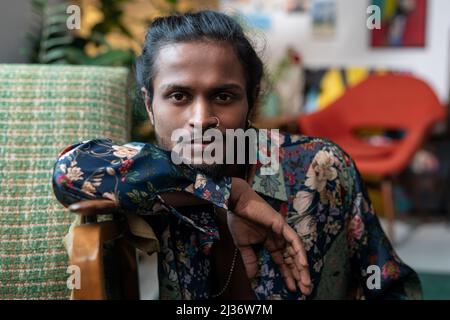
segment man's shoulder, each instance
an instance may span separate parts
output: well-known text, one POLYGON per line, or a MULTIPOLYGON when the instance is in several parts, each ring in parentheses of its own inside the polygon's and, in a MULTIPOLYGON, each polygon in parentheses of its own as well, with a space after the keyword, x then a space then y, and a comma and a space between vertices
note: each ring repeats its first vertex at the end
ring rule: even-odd
POLYGON ((324 138, 299 135, 288 135, 289 137, 285 140, 282 153, 284 166, 284 170, 301 173, 295 177, 303 177, 305 185, 309 187, 309 189, 321 192, 327 188, 331 188, 333 192, 345 190, 345 194, 351 196, 355 190, 355 186, 359 190, 362 186, 359 172, 352 158, 338 145, 332 141, 324 138))
POLYGON ((339 161, 342 161, 349 165, 351 161, 351 157, 337 144, 329 139, 318 137, 285 133, 282 133, 282 142, 281 147, 285 150, 284 154, 288 156, 293 155, 299 155, 308 156, 312 160, 316 157, 324 153, 330 154, 339 161))

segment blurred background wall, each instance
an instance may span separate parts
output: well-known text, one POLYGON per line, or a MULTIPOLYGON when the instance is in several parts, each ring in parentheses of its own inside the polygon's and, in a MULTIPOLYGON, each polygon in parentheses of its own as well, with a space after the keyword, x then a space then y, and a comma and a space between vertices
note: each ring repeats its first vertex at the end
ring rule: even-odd
POLYGON ((313 35, 310 14, 290 14, 280 11, 271 13, 271 26, 265 36, 265 58, 268 63, 278 60, 284 53, 288 44, 295 47, 302 55, 304 67, 337 66, 365 66, 401 69, 410 71, 428 81, 437 92, 442 101, 447 101, 449 93, 450 63, 450 0, 432 0, 428 2, 426 34, 426 48, 389 48, 373 49, 370 45, 370 33, 366 26, 368 0, 336 0, 337 12, 335 36, 322 39, 313 35))
MULTIPOLYGON (((337 6, 337 13, 336 32, 333 37, 325 39, 314 37, 311 28, 311 14, 290 14, 280 11, 271 13, 271 27, 262 39, 265 43, 264 57, 267 63, 271 64, 284 54, 287 46, 292 44, 302 55, 304 67, 337 66, 368 66, 401 69, 411 71, 429 82, 437 92, 442 101, 448 101, 450 81, 450 19, 448 15, 450 11, 450 0, 429 0, 427 13, 426 44, 425 48, 381 49, 374 49, 369 46, 369 31, 363 27, 367 18, 366 9, 369 4, 369 0, 336 0, 337 6)), ((30 0, 4 0, 1 5, 0 16, 1 24, 8 28, 0 28, 0 38, 2 42, 0 49, 0 62, 9 63, 21 63, 26 62, 26 58, 17 52, 26 45, 25 34, 30 28, 31 9, 30 0)))

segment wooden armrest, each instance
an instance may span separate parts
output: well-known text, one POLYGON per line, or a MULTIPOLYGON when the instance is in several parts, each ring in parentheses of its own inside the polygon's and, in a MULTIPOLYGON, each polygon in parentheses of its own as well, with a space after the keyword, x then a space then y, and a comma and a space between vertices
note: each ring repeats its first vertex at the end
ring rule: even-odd
POLYGON ((121 231, 117 222, 113 221, 101 222, 81 225, 74 228, 72 254, 70 264, 78 266, 81 272, 80 277, 81 289, 73 289, 72 295, 73 299, 80 300, 104 300, 107 298, 105 290, 103 258, 103 243, 116 239, 120 237, 121 231))

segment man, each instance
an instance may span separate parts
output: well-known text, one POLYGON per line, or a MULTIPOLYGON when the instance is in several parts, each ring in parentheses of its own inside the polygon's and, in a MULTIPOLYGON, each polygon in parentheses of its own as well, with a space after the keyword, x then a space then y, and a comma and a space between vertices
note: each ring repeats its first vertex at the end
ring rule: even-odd
MULTIPOLYGON (((258 299, 305 299, 386 298, 399 299, 420 297, 420 285, 416 274, 397 257, 380 226, 358 172, 349 156, 333 143, 321 139, 272 133, 268 138, 271 145, 280 145, 279 158, 280 166, 270 175, 263 175, 264 164, 193 164, 192 167, 216 179, 227 176, 245 179, 263 198, 273 208, 280 213, 301 238, 305 246, 312 283, 311 290, 306 294, 301 290, 291 291, 283 280, 284 276, 264 247, 254 246, 244 254, 236 255, 235 243, 243 239, 263 239, 259 228, 248 228, 251 222, 243 220, 234 225, 230 216, 211 211, 211 207, 196 204, 180 207, 181 219, 163 215, 147 219, 160 239, 159 268, 160 298, 165 299, 207 299, 211 298, 258 299), (248 266, 257 266, 256 273, 249 279, 248 266), (184 217, 189 217, 190 225, 183 224, 184 217)), ((154 21, 147 35, 142 54, 137 63, 137 76, 147 110, 155 129, 158 145, 163 149, 172 150, 178 142, 171 139, 174 130, 183 129, 193 134, 196 127, 218 129, 225 135, 226 129, 250 129, 248 121, 254 112, 258 99, 263 71, 262 63, 238 24, 226 15, 208 11, 162 18, 154 21)), ((90 212, 110 207, 110 203, 101 201, 83 202, 72 208, 76 212, 90 212)), ((209 142, 193 140, 192 144, 203 150, 207 148, 209 142)))

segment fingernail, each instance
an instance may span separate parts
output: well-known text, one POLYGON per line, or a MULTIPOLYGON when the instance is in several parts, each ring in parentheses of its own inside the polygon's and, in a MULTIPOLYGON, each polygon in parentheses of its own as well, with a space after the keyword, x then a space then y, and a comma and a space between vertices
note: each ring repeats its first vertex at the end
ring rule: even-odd
POLYGON ((80 205, 76 203, 72 204, 68 207, 70 211, 78 211, 80 209, 80 205))

